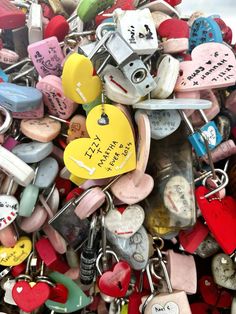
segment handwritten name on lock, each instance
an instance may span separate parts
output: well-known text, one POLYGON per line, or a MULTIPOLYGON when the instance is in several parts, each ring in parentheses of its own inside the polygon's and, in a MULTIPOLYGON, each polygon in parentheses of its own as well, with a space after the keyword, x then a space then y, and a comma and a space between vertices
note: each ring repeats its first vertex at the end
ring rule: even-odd
POLYGON ((180 63, 180 73, 175 87, 175 91, 191 91, 225 87, 234 85, 236 80, 236 62, 234 54, 226 45, 219 43, 206 43, 196 47, 192 52, 192 61, 186 61, 180 63))
POLYGON ((136 165, 136 157, 134 140, 131 127, 124 113, 119 109, 111 105, 106 104, 104 105, 100 105, 91 110, 87 118, 86 125, 90 137, 89 139, 85 138, 74 140, 67 146, 64 152, 64 161, 67 168, 72 174, 82 178, 92 179, 107 178, 134 170, 136 165), (98 121, 101 117, 103 107, 109 119, 109 123, 106 125, 99 125, 98 121))

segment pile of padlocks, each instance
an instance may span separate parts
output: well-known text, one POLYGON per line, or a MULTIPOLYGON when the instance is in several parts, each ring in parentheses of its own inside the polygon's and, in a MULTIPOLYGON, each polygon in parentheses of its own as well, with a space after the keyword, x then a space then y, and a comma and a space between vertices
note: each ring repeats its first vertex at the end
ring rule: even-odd
POLYGON ((0 0, 1 43, 0 48, 0 245, 0 313, 88 313, 107 314, 205 314, 236 313, 236 129, 236 62, 232 30, 219 15, 208 16, 204 12, 195 12, 187 19, 181 19, 177 6, 182 0, 158 0, 152 1, 118 0, 0 0))

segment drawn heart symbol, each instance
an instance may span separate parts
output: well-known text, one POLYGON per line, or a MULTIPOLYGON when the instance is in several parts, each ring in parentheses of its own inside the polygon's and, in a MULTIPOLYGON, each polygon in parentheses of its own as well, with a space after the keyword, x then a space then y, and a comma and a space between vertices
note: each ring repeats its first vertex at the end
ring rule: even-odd
POLYGON ((235 273, 236 275, 236 269, 235 264, 231 258, 227 255, 222 253, 215 255, 212 260, 212 272, 215 283, 225 288, 233 290, 236 290, 236 278, 235 273))
POLYGON ((12 291, 12 295, 15 302, 20 309, 26 312, 31 312, 33 311, 45 303, 48 298, 50 294, 50 288, 48 284, 40 282, 37 283, 31 287, 30 283, 25 281, 18 281, 14 286, 12 291))
POLYGON ((51 288, 49 297, 48 299, 55 302, 64 303, 62 304, 66 303, 66 302, 68 298, 68 293, 69 293, 67 288, 62 284, 58 283, 56 283, 54 287, 51 288))
POLYGON ((104 294, 112 297, 121 298, 125 296, 129 286, 131 275, 131 269, 128 263, 124 261, 119 261, 115 266, 113 270, 114 271, 108 271, 103 274, 100 278, 98 282, 98 284, 100 291, 104 294))
POLYGON ((232 300, 232 296, 228 291, 223 289, 219 289, 211 276, 204 276, 202 277, 201 277, 198 283, 199 289, 199 291, 205 303, 206 303, 213 306, 221 308, 228 308, 231 306, 232 300))
POLYGON ((179 314, 180 312, 179 313, 179 308, 177 304, 173 302, 170 302, 166 303, 164 307, 158 304, 154 304, 152 307, 152 311, 151 314, 161 313, 164 314, 179 314))
POLYGON ((13 248, 9 248, 2 246, 0 246, 0 265, 7 266, 15 266, 20 264, 27 258, 30 253, 32 248, 32 244, 30 239, 26 237, 20 237, 16 244, 13 248))
POLYGON ((115 209, 109 211, 105 217, 105 225, 108 230, 109 230, 113 233, 121 237, 128 238, 129 238, 142 226, 145 216, 144 211, 142 207, 136 204, 137 205, 127 206, 123 213, 120 213, 119 210, 115 209))
POLYGON ((209 126, 208 129, 202 132, 205 137, 207 140, 209 144, 209 145, 214 146, 216 145, 216 140, 217 136, 216 135, 216 131, 213 126, 209 126))
POLYGON ((60 132, 61 128, 61 123, 49 117, 44 116, 46 117, 39 119, 25 119, 21 121, 21 123, 20 127, 23 134, 32 139, 41 142, 48 142, 52 140, 57 137, 57 136, 60 132))
POLYGON ((111 177, 128 172, 134 169, 136 165, 136 157, 134 140, 131 127, 124 113, 119 109, 111 105, 106 104, 104 105, 100 105, 91 110, 87 118, 86 125, 90 138, 83 138, 72 141, 66 148, 64 152, 64 161, 67 168, 72 174, 80 178, 93 179, 99 179, 111 177), (99 125, 98 121, 101 117, 103 110, 103 108, 109 119, 109 124, 105 125, 99 125))
POLYGON ((180 63, 180 75, 178 79, 175 87, 175 91, 191 91, 209 89, 224 87, 230 86, 235 84, 236 78, 236 62, 235 57, 233 52, 230 48, 223 44, 219 43, 206 43, 200 45, 193 49, 191 56, 192 56, 192 61, 185 61, 180 63))
POLYGON ((97 75, 93 76, 93 67, 92 63, 89 58, 79 54, 74 53, 69 56, 64 64, 62 76, 62 83, 65 96, 71 99, 75 102, 81 104, 86 104, 92 102, 101 94, 102 84, 100 79, 97 75))
POLYGON ((189 43, 190 52, 197 46, 201 44, 209 42, 214 42, 221 43, 224 41, 223 40, 220 27, 214 19, 210 17, 207 18, 203 17, 198 17, 194 22, 191 27, 191 29, 189 43))
POLYGON ((207 224, 209 229, 212 233, 218 243, 226 254, 232 254, 236 248, 236 227, 235 229, 236 221, 236 210, 235 212, 236 205, 236 200, 229 196, 227 196, 219 201, 220 200, 209 200, 204 197, 210 191, 201 185, 200 187, 196 189, 196 198, 198 205, 207 224), (222 220, 224 222, 222 225, 222 220))
POLYGON ((152 238, 150 239, 143 225, 136 233, 129 238, 122 238, 117 236, 113 233, 107 230, 107 238, 110 243, 114 249, 117 253, 122 259, 127 261, 133 269, 137 270, 141 270, 147 265, 148 259, 152 250, 152 242, 153 244, 152 238))
POLYGON ((189 38, 189 27, 187 22, 179 19, 176 19, 172 18, 174 19, 169 19, 162 22, 157 30, 159 35, 163 38, 171 39, 176 38, 189 38))
POLYGON ((17 215, 19 208, 19 204, 16 198, 12 196, 8 195, 0 195, 0 230, 4 229, 5 228, 13 222, 17 216, 17 215))

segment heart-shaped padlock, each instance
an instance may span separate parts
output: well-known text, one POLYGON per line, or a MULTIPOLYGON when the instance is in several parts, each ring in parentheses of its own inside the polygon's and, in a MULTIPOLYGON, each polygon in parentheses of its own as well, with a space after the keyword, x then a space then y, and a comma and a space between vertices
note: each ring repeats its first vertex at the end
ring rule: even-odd
POLYGON ((236 266, 232 259, 227 255, 222 253, 215 255, 212 260, 212 272, 214 279, 215 283, 225 288, 233 290, 236 290, 236 275, 235 277, 236 271, 236 266))
POLYGON ((207 224, 210 230, 219 244, 226 254, 231 254, 236 248, 236 231, 235 227, 236 221, 236 210, 235 212, 236 205, 236 201, 232 197, 228 196, 220 200, 212 199, 206 199, 205 195, 210 191, 206 188, 202 186, 196 189, 196 198, 198 205, 207 224))

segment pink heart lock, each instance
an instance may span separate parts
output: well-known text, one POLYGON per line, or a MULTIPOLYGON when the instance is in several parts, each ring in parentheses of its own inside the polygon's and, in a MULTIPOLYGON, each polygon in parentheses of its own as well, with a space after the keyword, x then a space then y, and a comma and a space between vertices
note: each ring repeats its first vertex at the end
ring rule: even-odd
POLYGON ((50 75, 46 76, 37 83, 36 88, 42 92, 43 94, 43 98, 44 104, 48 107, 49 113, 58 117, 62 119, 67 119, 74 113, 78 106, 76 103, 66 97, 65 96, 63 90, 61 78, 58 77, 54 75, 50 75))
POLYGON ((200 90, 218 88, 231 86, 235 84, 236 78, 236 62, 235 57, 233 52, 230 48, 223 44, 219 43, 206 43, 197 46, 191 53, 192 61, 185 61, 180 63, 180 73, 175 87, 175 91, 180 92, 198 91, 200 90))
POLYGON ((149 175, 145 173, 146 168, 148 160, 150 148, 150 123, 148 118, 146 114, 138 110, 135 114, 135 119, 138 126, 138 130, 139 136, 137 152, 137 164, 135 170, 120 177, 111 187, 112 193, 120 200, 129 205, 131 205, 139 202, 148 196, 151 192, 153 188, 154 184, 153 178, 149 175))
POLYGON ((18 60, 19 59, 19 55, 15 52, 11 50, 3 48, 1 49, 0 50, 0 62, 5 64, 12 65, 10 64, 15 64, 18 60))
POLYGON ((176 253, 172 250, 168 250, 167 253, 167 268, 169 275, 171 283, 173 289, 185 291, 188 294, 195 294, 197 290, 197 274, 195 262, 193 256, 189 255, 180 254, 176 253))

